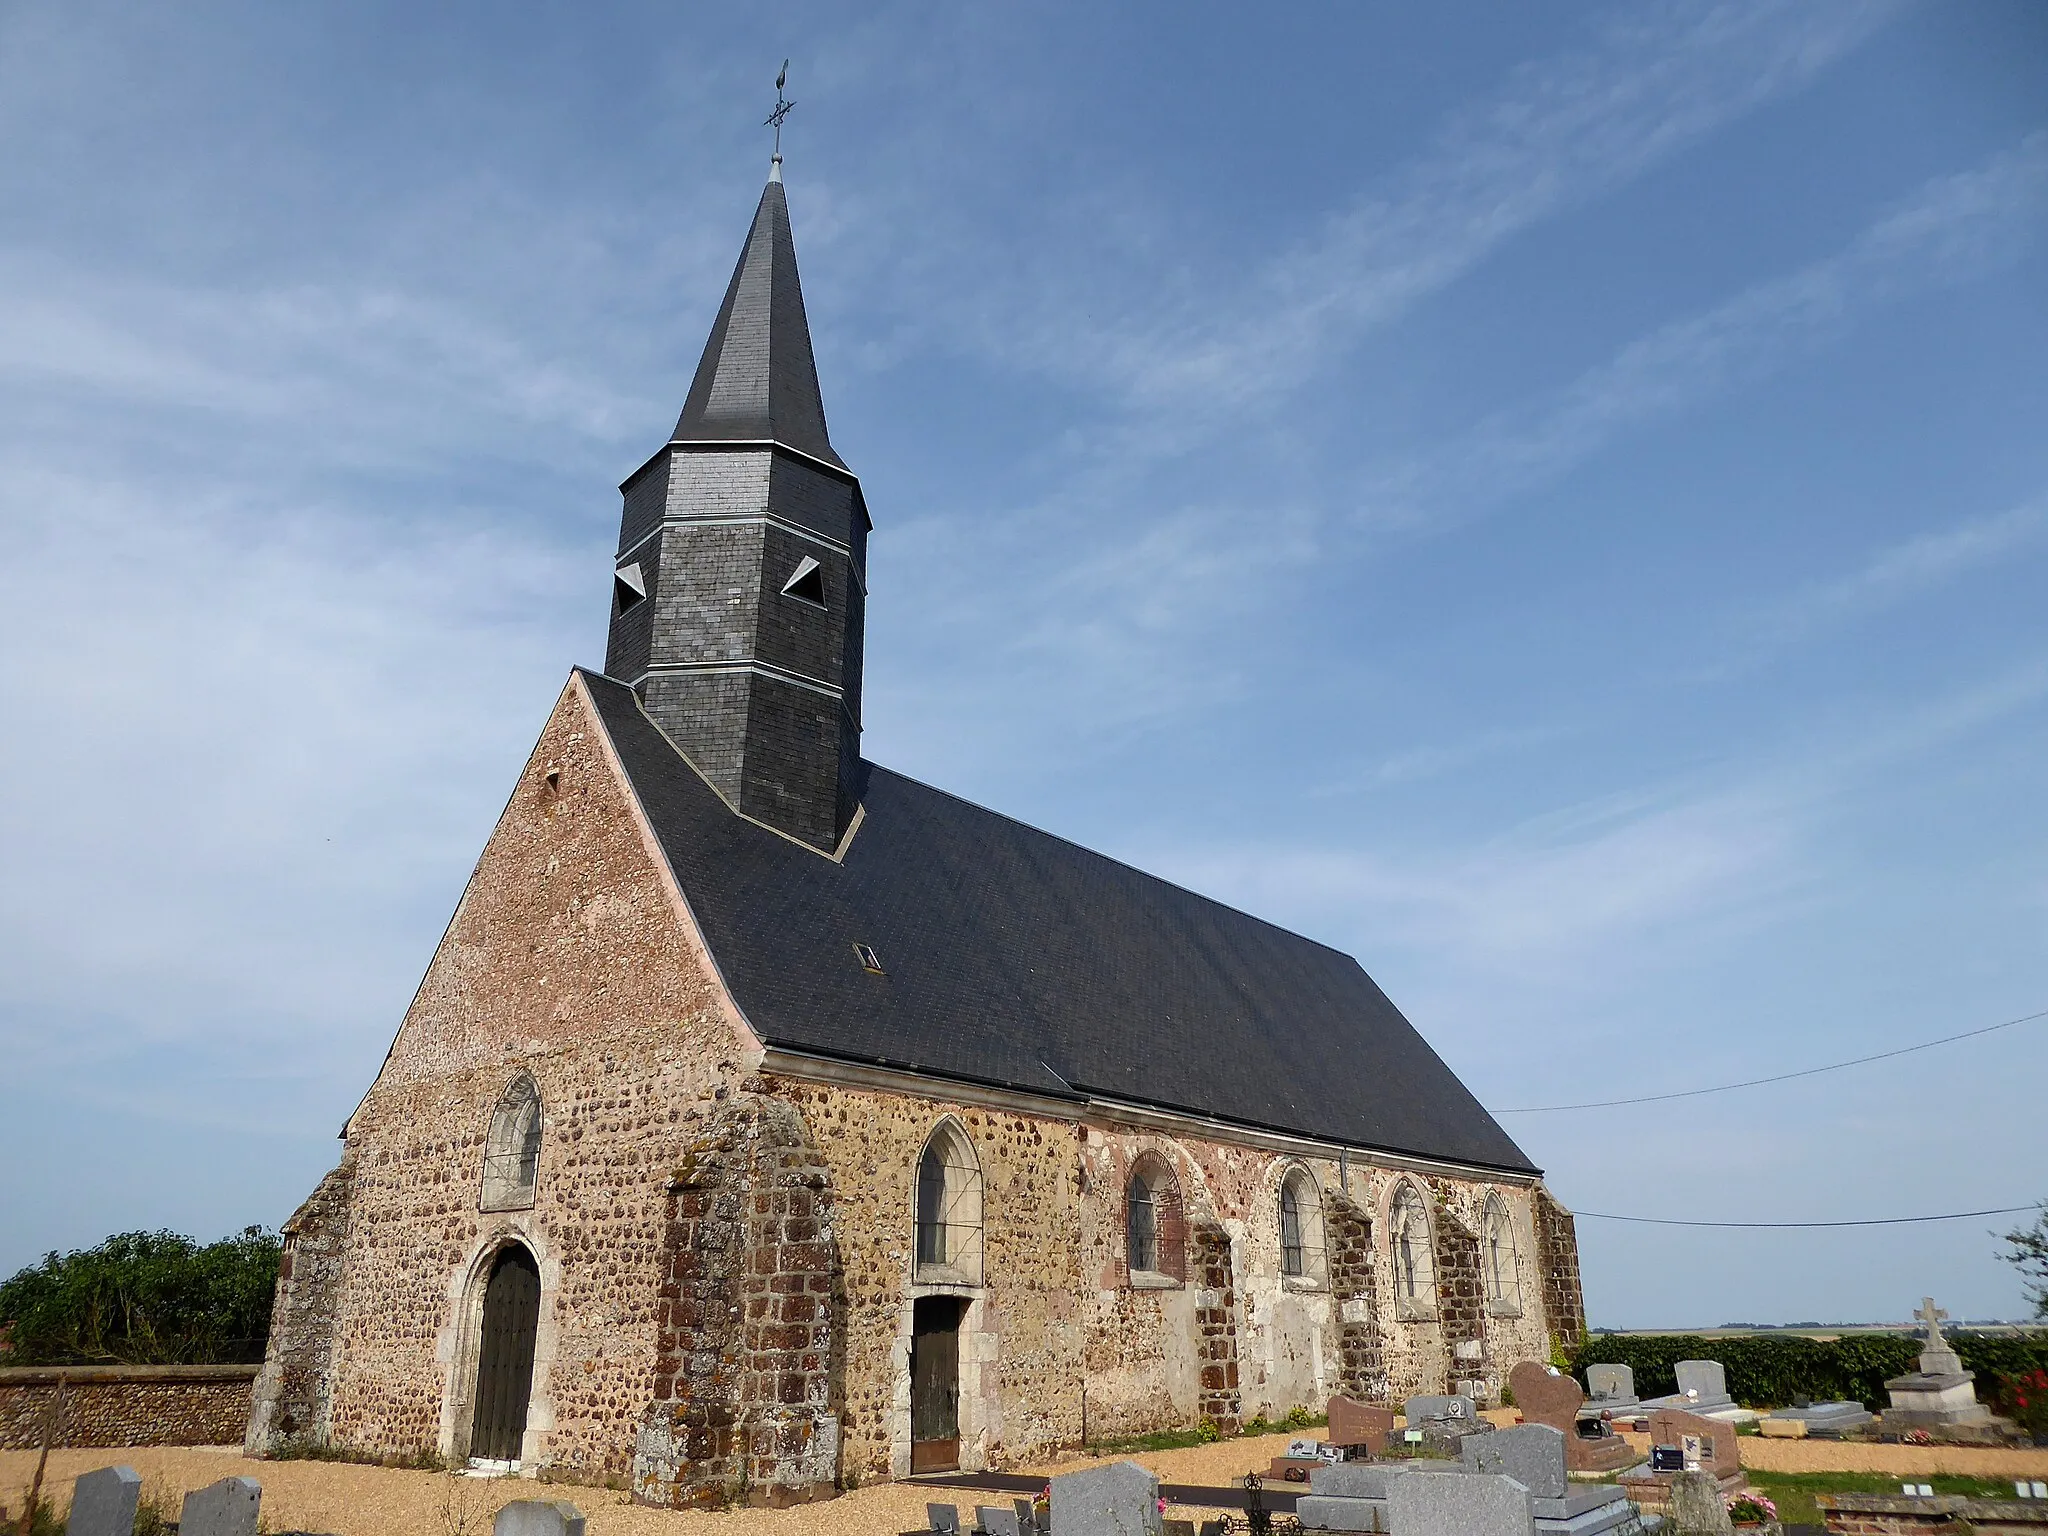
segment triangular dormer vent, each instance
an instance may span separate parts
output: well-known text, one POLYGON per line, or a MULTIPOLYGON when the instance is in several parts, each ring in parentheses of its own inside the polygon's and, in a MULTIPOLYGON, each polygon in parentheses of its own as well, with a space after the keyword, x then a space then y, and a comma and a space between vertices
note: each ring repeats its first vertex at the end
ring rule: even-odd
POLYGON ((822 568, 818 560, 806 554, 800 561, 781 589, 782 594, 823 607, 826 602, 822 568))
POLYGON ((645 577, 639 564, 635 562, 616 569, 614 587, 615 613, 621 615, 633 609, 646 599, 647 594, 645 577))

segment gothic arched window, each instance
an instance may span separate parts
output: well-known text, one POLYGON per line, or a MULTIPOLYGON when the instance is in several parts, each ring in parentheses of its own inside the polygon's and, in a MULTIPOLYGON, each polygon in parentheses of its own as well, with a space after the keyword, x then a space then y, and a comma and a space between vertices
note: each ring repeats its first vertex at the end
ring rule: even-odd
POLYGON ((925 1145, 917 1164, 915 1206, 915 1249, 917 1277, 920 1281, 976 1285, 982 1281, 982 1176, 971 1143, 958 1122, 949 1118, 935 1129, 925 1145))
POLYGON ((537 1086, 530 1074, 522 1072, 506 1087, 493 1114, 486 1145, 480 1208, 485 1211, 529 1209, 534 1205, 543 1126, 542 1108, 537 1086))
POLYGON ((1127 1260, 1134 1279, 1141 1276, 1176 1281, 1185 1280, 1185 1229, 1178 1182, 1170 1166, 1157 1154, 1147 1152, 1135 1164, 1126 1191, 1127 1260))
POLYGON ((1397 1316, 1418 1319, 1433 1317, 1436 1303, 1432 1236, 1427 1206, 1419 1190, 1411 1183, 1404 1182, 1395 1194, 1390 1213, 1390 1243, 1397 1316))
POLYGON ((1320 1195, 1313 1179, 1305 1168, 1295 1167, 1287 1172, 1281 1183, 1280 1202, 1281 1267, 1284 1276, 1314 1279, 1322 1271, 1323 1245, 1320 1195))
POLYGON ((1482 1238, 1482 1261, 1489 1311, 1499 1315, 1515 1316, 1521 1313, 1519 1262, 1511 1213, 1505 1201, 1496 1192, 1487 1199, 1482 1238))

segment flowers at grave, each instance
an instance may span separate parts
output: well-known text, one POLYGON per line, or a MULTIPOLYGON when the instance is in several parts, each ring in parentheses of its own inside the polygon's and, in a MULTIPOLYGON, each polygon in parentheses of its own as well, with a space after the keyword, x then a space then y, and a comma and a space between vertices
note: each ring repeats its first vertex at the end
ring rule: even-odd
POLYGON ((1751 1492, 1724 1495, 1731 1522, 1737 1526, 1766 1524, 1777 1520, 1777 1512, 1774 1502, 1762 1494, 1751 1492))
POLYGON ((2037 1438, 2048 1433, 2048 1370, 2038 1369, 2004 1379, 2005 1393, 2010 1405, 2011 1417, 2023 1428, 2037 1438))

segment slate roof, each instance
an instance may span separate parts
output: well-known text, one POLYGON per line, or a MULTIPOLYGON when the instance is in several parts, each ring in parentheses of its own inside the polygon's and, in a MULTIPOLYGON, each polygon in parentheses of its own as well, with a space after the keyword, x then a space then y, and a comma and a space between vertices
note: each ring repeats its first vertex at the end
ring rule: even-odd
POLYGON ((1063 1098, 1101 1096, 1370 1148, 1529 1174, 1534 1167, 1352 957, 874 764, 865 764, 864 819, 839 864, 734 814, 649 720, 626 685, 585 671, 603 723, 738 1007, 768 1045, 1063 1098), (865 971, 854 944, 872 945, 886 974, 865 971))
POLYGON ((844 469, 829 441, 783 187, 779 179, 768 182, 670 442, 775 441, 844 469))

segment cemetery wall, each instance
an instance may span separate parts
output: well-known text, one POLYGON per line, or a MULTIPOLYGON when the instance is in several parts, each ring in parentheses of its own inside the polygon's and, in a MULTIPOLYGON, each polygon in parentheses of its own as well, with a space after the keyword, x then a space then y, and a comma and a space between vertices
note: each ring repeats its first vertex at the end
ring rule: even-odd
POLYGON ((376 1454, 467 1454, 477 1318, 491 1261, 506 1243, 527 1245, 541 1269, 542 1303, 527 1443, 530 1456, 593 1474, 626 1472, 638 1423, 654 1394, 658 1273, 670 1171, 696 1127, 691 1116, 733 1092, 751 1042, 730 1012, 665 870, 646 841, 577 679, 560 699, 479 862, 375 1084, 349 1122, 352 1226, 335 1302, 329 1439, 376 1454), (534 1075, 544 1110, 538 1188, 532 1210, 479 1213, 481 1164, 492 1111, 519 1071, 534 1075))
POLYGON ((239 1444, 250 1415, 252 1389, 259 1367, 249 1365, 121 1366, 20 1367, 0 1369, 0 1449, 39 1448, 47 1429, 54 1445, 66 1447, 207 1446, 239 1444), (53 1419, 61 1384, 63 1396, 61 1417, 53 1419))

